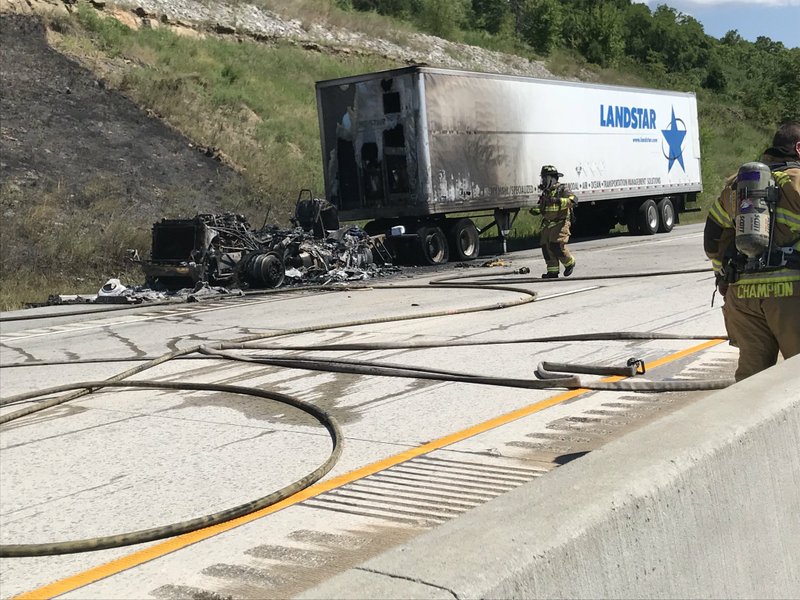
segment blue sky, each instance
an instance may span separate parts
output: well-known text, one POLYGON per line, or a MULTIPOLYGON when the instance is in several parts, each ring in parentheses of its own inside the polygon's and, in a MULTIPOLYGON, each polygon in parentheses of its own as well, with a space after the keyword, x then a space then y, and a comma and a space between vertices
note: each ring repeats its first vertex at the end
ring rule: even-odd
POLYGON ((758 36, 766 36, 791 48, 800 47, 800 0, 650 0, 645 3, 652 9, 661 4, 665 4, 683 13, 691 15, 701 23, 706 34, 719 39, 730 30, 737 30, 742 38, 754 42, 758 36))

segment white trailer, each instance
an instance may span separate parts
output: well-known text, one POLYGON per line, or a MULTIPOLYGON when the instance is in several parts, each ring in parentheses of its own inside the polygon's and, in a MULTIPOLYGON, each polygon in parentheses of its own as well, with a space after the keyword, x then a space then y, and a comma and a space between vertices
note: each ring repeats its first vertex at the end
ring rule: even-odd
POLYGON ((503 242, 520 210, 538 203, 541 166, 554 164, 564 175, 561 181, 573 189, 578 199, 576 226, 586 233, 606 233, 617 223, 627 224, 632 233, 652 234, 671 230, 681 211, 689 210, 702 188, 696 99, 693 93, 593 84, 414 66, 318 82, 316 90, 327 199, 338 209, 340 220, 368 220, 368 233, 403 233, 386 238, 402 249, 401 241, 413 246, 429 264, 476 258, 479 250, 479 234, 470 216, 492 213, 497 231, 503 242))

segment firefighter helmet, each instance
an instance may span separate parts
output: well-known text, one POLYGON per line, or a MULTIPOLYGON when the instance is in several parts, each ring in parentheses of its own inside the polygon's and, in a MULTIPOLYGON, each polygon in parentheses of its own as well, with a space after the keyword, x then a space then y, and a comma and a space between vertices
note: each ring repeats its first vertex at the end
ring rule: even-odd
POLYGON ((550 176, 556 178, 562 177, 564 173, 560 173, 554 166, 550 165, 546 165, 542 167, 540 174, 541 177, 550 176))

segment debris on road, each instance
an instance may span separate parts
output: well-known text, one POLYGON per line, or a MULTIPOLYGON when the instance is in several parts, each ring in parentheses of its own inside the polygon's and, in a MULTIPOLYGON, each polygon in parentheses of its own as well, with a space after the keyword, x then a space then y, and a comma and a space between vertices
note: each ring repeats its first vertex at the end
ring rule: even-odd
POLYGON ((146 286, 126 286, 120 283, 118 279, 110 279, 100 290, 97 294, 61 294, 49 295, 46 306, 76 304, 140 304, 146 302, 173 302, 177 303, 192 302, 223 296, 243 296, 242 290, 209 285, 205 282, 198 282, 194 287, 174 290, 153 290, 146 286), (113 292, 109 294, 108 288, 113 288, 113 292))
POLYGON ((188 219, 163 219, 153 225, 151 257, 147 260, 140 259, 138 250, 129 250, 131 260, 141 266, 145 277, 144 286, 127 286, 113 277, 95 295, 52 295, 46 304, 107 303, 138 303, 146 301, 191 301, 224 294, 242 294, 244 289, 273 288, 306 284, 320 285, 364 280, 398 272, 382 242, 382 236, 370 236, 356 224, 340 227, 333 206, 324 200, 309 197, 298 201, 290 229, 272 225, 253 230, 244 216, 236 214, 200 214, 188 219))
POLYGON ((325 283, 331 281, 363 280, 396 270, 390 262, 391 258, 382 248, 379 236, 370 236, 356 225, 339 227, 335 215, 325 223, 324 216, 327 202, 317 199, 299 202, 293 222, 295 226, 287 229, 266 225, 256 231, 241 214, 202 214, 190 219, 164 219, 153 226, 151 259, 139 261, 145 275, 145 285, 154 289, 178 289, 192 286, 202 281, 226 287, 259 288, 276 288, 288 283, 325 283))

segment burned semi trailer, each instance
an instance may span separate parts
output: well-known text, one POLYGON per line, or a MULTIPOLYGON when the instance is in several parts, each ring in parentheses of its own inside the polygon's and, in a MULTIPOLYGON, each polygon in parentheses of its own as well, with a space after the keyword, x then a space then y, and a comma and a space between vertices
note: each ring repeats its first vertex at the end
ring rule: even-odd
POLYGON ((556 165, 577 196, 579 221, 602 234, 619 222, 640 233, 668 232, 702 189, 695 94, 413 66, 318 82, 316 90, 326 195, 343 221, 369 221, 365 228, 370 234, 386 234, 387 244, 399 253, 414 249, 426 264, 473 259, 479 254, 480 233, 494 227, 503 244, 520 210, 538 204, 540 171, 543 165, 556 165), (494 220, 479 233, 472 217, 489 214, 494 220))

